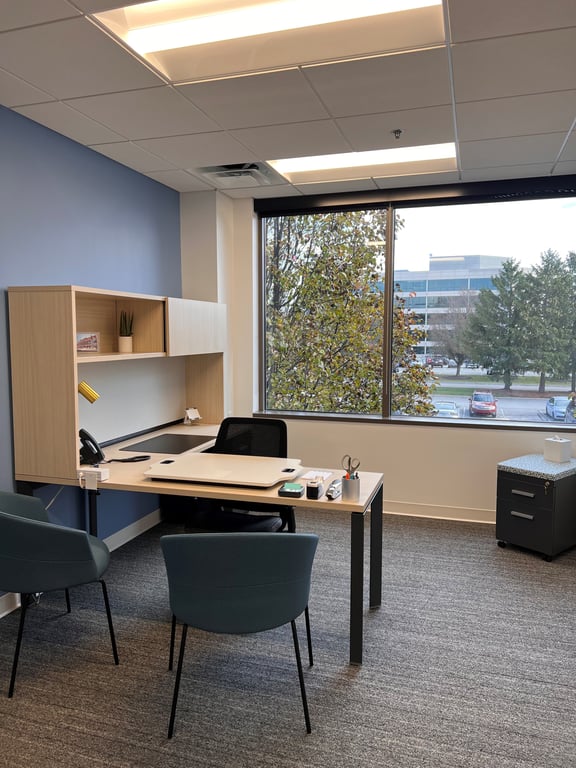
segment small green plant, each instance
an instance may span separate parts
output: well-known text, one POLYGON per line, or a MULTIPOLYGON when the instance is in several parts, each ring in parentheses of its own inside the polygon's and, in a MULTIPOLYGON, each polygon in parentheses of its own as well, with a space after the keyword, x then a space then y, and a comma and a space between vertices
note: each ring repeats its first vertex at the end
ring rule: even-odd
POLYGON ((120 312, 119 335, 121 336, 128 337, 133 335, 133 331, 134 315, 132 312, 127 312, 123 310, 120 312))

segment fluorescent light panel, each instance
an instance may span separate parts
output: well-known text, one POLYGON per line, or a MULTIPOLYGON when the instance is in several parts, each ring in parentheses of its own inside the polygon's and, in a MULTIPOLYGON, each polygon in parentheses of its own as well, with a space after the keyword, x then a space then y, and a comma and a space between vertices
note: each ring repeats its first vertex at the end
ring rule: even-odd
POLYGON ((451 170, 455 167, 456 150, 454 142, 441 144, 415 146, 391 149, 283 159, 267 161, 274 169, 292 183, 312 183, 317 181, 348 180, 393 175, 415 172, 420 173, 451 170))
POLYGON ((151 2, 119 9, 110 13, 97 14, 96 18, 107 25, 107 17, 112 16, 117 20, 122 15, 124 30, 122 37, 129 46, 142 55, 162 51, 321 25, 440 5, 442 0, 331 0, 276 0, 269 2, 258 0, 243 2, 236 0, 224 0, 214 3, 208 3, 197 0, 176 3, 172 0, 158 0, 151 2))

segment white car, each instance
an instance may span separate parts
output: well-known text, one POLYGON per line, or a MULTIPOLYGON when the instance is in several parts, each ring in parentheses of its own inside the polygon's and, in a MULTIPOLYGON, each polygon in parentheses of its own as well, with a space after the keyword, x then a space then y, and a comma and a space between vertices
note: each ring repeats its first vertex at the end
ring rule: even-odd
POLYGON ((459 410, 457 404, 453 401, 438 401, 434 403, 435 413, 434 415, 443 418, 460 418, 459 410))

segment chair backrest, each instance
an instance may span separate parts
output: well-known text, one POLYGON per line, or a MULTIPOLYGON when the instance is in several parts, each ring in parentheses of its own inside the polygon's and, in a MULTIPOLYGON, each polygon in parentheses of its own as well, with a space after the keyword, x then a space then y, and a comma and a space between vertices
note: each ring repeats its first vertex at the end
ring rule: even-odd
MULTIPOLYGON (((104 549, 101 555, 101 562, 96 562, 87 532, 32 519, 19 513, 11 514, 4 512, 0 505, 0 591, 23 593, 32 593, 65 588, 99 579, 107 564, 104 549)), ((6 499, 0 499, 0 504, 7 508, 6 499)), ((21 508, 30 510, 26 504, 21 508)))
POLYGON ((241 634, 257 632, 286 624, 301 614, 308 604, 312 567, 318 541, 317 534, 295 533, 283 535, 267 532, 241 532, 237 533, 205 533, 168 535, 160 538, 167 571, 171 610, 177 619, 193 627, 217 633, 241 634))
POLYGON ((43 522, 49 522, 49 517, 44 505, 40 499, 22 494, 10 492, 0 491, 0 510, 6 513, 43 522))
POLYGON ((267 456, 283 458, 287 457, 287 430, 286 423, 279 419, 271 419, 244 417, 227 417, 221 423, 212 452, 219 453, 240 454, 258 456, 267 456))

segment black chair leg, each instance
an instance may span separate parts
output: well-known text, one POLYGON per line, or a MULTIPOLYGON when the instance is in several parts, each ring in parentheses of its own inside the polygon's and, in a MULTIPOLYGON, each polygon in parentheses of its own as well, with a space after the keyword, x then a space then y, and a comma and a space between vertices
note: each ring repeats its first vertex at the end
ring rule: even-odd
POLYGON ((176 626, 176 618, 174 614, 172 616, 171 630, 169 659, 168 670, 172 671, 173 667, 174 653, 175 642, 176 626))
POLYGON ((65 590, 65 596, 67 609, 67 613, 71 613, 71 607, 69 590, 67 587, 65 590))
POLYGON ((291 620, 291 624, 294 646, 298 670, 301 694, 307 733, 311 734, 311 726, 308 707, 303 673, 300 652, 297 631, 295 620, 291 620))
POLYGON ((103 595, 106 611, 110 635, 115 665, 119 665, 119 660, 112 618, 106 585, 104 580, 99 580, 102 587, 103 595))
POLYGON ((307 640, 309 660, 309 666, 312 667, 313 665, 313 656, 312 643, 310 622, 309 613, 309 609, 307 605, 304 612, 305 616, 305 620, 307 640))
POLYGON ((175 682, 172 705, 168 733, 168 738, 172 738, 174 730, 175 717, 179 691, 186 642, 188 625, 187 624, 183 624, 177 671, 175 682))
POLYGON ((9 687, 8 698, 12 698, 14 690, 17 670, 21 646, 26 613, 30 599, 30 595, 26 593, 21 593, 21 599, 20 618, 17 639, 13 661, 11 676, 9 687))

